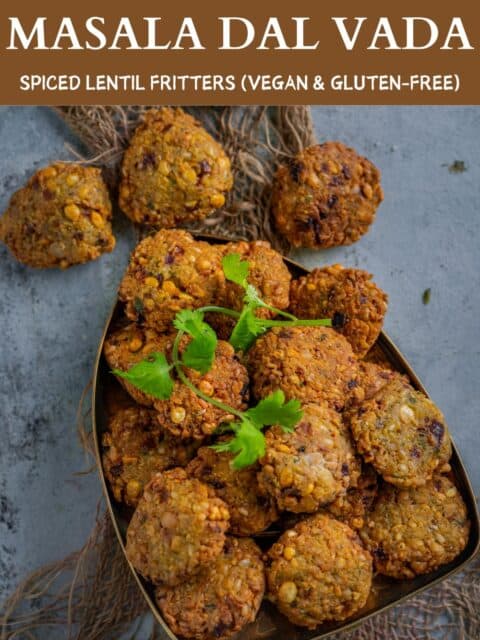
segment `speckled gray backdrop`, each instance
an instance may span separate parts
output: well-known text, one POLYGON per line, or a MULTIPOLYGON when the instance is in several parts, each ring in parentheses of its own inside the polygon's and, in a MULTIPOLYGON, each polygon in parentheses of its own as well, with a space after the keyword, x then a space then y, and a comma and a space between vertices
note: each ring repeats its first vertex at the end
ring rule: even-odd
MULTIPOLYGON (((446 415, 474 483, 475 491, 480 491, 478 417, 480 413, 479 373, 480 265, 480 107, 314 107, 314 118, 319 140, 338 139, 352 145, 382 169, 385 198, 371 232, 354 246, 321 252, 300 252, 297 257, 309 267, 336 261, 370 270, 391 298, 385 327, 404 353, 446 415), (451 166, 456 160, 465 163, 465 171, 453 172, 451 166), (422 304, 422 292, 431 288, 430 304, 422 304)), ((46 562, 56 560, 83 543, 93 523, 100 487, 96 475, 76 476, 87 464, 76 439, 75 412, 83 387, 89 378, 97 345, 134 237, 130 227, 119 213, 115 222, 118 238, 117 250, 99 261, 64 272, 31 270, 16 264, 4 247, 0 248, 0 363, 0 601, 25 573, 46 562)), ((10 196, 39 166, 70 155, 64 144, 75 144, 66 127, 46 108, 5 107, 0 109, 0 208, 4 209, 10 196)))

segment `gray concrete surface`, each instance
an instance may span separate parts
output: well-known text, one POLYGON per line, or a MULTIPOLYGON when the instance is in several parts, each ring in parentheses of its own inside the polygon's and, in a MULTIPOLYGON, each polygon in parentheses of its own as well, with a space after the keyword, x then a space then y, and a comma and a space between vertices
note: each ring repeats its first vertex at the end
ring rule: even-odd
MULTIPOLYGON (((354 246, 319 253, 303 252, 298 256, 309 266, 337 262, 369 269, 391 298, 386 328, 407 357, 445 413, 478 493, 480 486, 478 419, 480 412, 479 378, 480 252, 479 204, 480 200, 480 108, 444 107, 315 107, 314 114, 319 139, 341 139, 372 159, 382 169, 385 199, 371 232, 354 246), (448 167, 456 160, 465 162, 466 171, 452 174, 448 167), (422 304, 422 292, 431 287, 431 302, 422 304)), ((96 346, 133 240, 131 231, 121 216, 117 216, 118 245, 114 253, 92 264, 62 272, 39 272, 17 265, 4 248, 0 248, 0 317, 2 336, 0 343, 0 422, 2 430, 0 452, 0 601, 26 572, 46 562, 60 558, 83 543, 93 523, 100 488, 96 476, 75 476, 87 464, 75 437, 75 412, 81 392, 90 375, 96 346)), ((69 157, 64 142, 75 143, 62 123, 47 108, 0 108, 0 210, 4 208, 10 195, 36 168, 55 159, 69 157)))

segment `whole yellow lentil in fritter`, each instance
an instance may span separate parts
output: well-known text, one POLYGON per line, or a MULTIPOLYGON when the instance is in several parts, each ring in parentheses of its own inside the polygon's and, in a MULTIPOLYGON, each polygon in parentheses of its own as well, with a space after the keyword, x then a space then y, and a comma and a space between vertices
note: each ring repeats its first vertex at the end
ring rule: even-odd
POLYGON ((146 485, 155 473, 177 466, 186 466, 195 454, 195 445, 173 438, 160 427, 155 412, 144 407, 133 405, 127 408, 118 410, 110 419, 108 425, 109 430, 103 434, 102 441, 103 454, 102 459, 104 472, 116 500, 135 507, 146 485))
POLYGON ((266 496, 261 493, 257 479, 258 463, 238 470, 232 467, 232 454, 228 452, 217 452, 209 447, 203 447, 198 450, 197 455, 187 467, 187 473, 210 485, 221 499, 227 504, 230 514, 230 532, 235 535, 246 536, 258 534, 266 529, 277 519, 278 515, 274 501, 270 496, 266 496))
POLYGON ((159 586, 156 591, 156 600, 163 616, 173 633, 183 638, 195 640, 223 640, 230 637, 255 619, 261 604, 265 588, 264 568, 260 551, 252 540, 227 537, 224 550, 207 568, 189 580, 175 587, 159 586))
POLYGON ((364 401, 357 409, 350 414, 350 428, 358 450, 367 462, 371 462, 375 469, 388 482, 401 487, 418 486, 425 484, 435 472, 449 469, 448 461, 451 455, 451 443, 449 433, 443 416, 435 404, 421 393, 413 389, 403 377, 397 376, 384 386, 369 400, 364 401))
POLYGON ((290 294, 290 311, 299 318, 327 318, 331 320, 333 328, 345 336, 350 343, 355 354, 359 357, 364 356, 376 341, 382 328, 385 314, 387 310, 387 295, 371 281, 372 275, 359 269, 346 268, 338 265, 315 269, 311 273, 292 282, 290 294))
POLYGON ((39 268, 59 267, 64 268, 94 260, 115 247, 115 241, 111 227, 111 204, 107 188, 102 178, 100 169, 75 164, 55 163, 36 172, 23 188, 14 193, 6 211, 0 219, 0 239, 6 244, 17 260, 28 266, 39 268))
POLYGON ((384 485, 361 533, 362 540, 373 555, 376 570, 385 575, 400 579, 411 579, 418 575, 428 573, 453 560, 467 545, 470 527, 466 507, 455 485, 445 476, 434 476, 434 478, 422 487, 403 489, 388 485, 384 485))
POLYGON ((133 251, 129 265, 121 283, 119 291, 119 299, 126 303, 125 312, 129 319, 139 321, 159 331, 169 330, 176 313, 183 309, 193 309, 216 302, 223 295, 225 279, 221 262, 221 252, 219 247, 200 241, 195 241, 188 232, 179 230, 163 230, 142 240, 133 251))
POLYGON ((126 553, 128 558, 138 572, 155 584, 177 585, 210 565, 222 551, 225 543, 225 533, 228 528, 229 514, 225 503, 217 497, 211 487, 195 479, 188 478, 184 469, 177 468, 154 475, 145 489, 127 529, 126 553))
POLYGON ((350 483, 351 472, 355 469, 354 454, 350 441, 344 435, 339 414, 332 409, 314 404, 308 404, 303 407, 303 417, 291 433, 286 433, 279 427, 272 427, 266 434, 266 453, 260 460, 261 469, 258 475, 260 486, 266 494, 275 498, 279 509, 295 512, 313 512, 345 492, 350 483))
POLYGON ((316 514, 305 519, 283 534, 266 555, 267 579, 267 596, 288 619, 294 624, 312 629, 325 621, 341 621, 351 616, 364 606, 370 591, 372 576, 372 560, 370 554, 363 548, 356 533, 346 525, 323 514, 316 514))
POLYGON ((376 210, 383 198, 379 171, 371 162, 340 142, 326 142, 321 144, 309 147, 300 152, 286 164, 278 169, 273 186, 272 209, 277 229, 295 247, 323 248, 350 244, 356 241, 367 232, 375 217, 376 210))
POLYGON ((255 397, 259 399, 278 389, 283 391, 287 399, 297 399, 306 403, 310 402, 325 405, 340 411, 359 394, 363 394, 359 381, 358 363, 347 340, 329 327, 283 327, 273 329, 258 339, 248 352, 248 363, 255 397))
POLYGON ((135 131, 125 152, 122 164, 119 201, 120 207, 134 222, 160 228, 174 227, 187 222, 201 220, 225 204, 225 195, 233 186, 230 161, 219 143, 192 117, 179 108, 165 108, 149 110, 135 131))

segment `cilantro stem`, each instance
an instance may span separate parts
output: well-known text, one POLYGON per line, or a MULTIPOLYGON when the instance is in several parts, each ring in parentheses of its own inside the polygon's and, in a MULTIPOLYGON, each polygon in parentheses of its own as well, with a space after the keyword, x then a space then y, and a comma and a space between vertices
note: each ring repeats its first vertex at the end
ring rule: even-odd
POLYGON ((218 400, 205 394, 191 382, 191 381, 185 374, 183 370, 184 365, 179 356, 179 347, 181 339, 185 332, 179 329, 172 348, 172 362, 177 374, 179 378, 188 388, 205 401, 213 405, 227 413, 232 414, 242 420, 244 417, 243 413, 226 404, 225 404, 218 400))
POLYGON ((289 319, 289 320, 294 321, 298 320, 299 319, 295 316, 285 311, 276 308, 269 305, 265 305, 265 309, 266 308, 270 310, 277 315, 279 315, 289 319))
POLYGON ((331 319, 300 319, 296 318, 293 320, 286 321, 276 320, 262 320, 262 324, 266 327, 278 327, 276 326, 284 327, 307 326, 331 326, 331 319))
POLYGON ((239 319, 240 316, 240 312, 227 308, 219 306, 206 306, 197 309, 197 311, 208 313, 208 312, 219 313, 239 319))

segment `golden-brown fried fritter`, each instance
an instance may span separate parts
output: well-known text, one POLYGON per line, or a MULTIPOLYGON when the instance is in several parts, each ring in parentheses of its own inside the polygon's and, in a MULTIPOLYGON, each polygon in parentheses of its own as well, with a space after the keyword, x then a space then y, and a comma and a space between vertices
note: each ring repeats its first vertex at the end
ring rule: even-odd
POLYGON ((102 459, 104 472, 116 500, 131 506, 136 506, 145 486, 156 472, 160 472, 175 466, 186 466, 195 454, 195 444, 171 437, 158 423, 156 412, 141 406, 134 405, 116 411, 109 421, 109 430, 103 434, 102 441, 103 454, 102 459))
POLYGON ((350 343, 355 354, 359 357, 364 356, 376 341, 382 328, 385 314, 387 310, 387 296, 371 279, 372 275, 359 269, 345 268, 337 264, 332 266, 315 269, 310 273, 292 282, 290 296, 290 311, 299 318, 330 318, 334 329, 345 336, 350 343))
MULTIPOLYGON (((167 400, 156 400, 154 404, 160 424, 175 436, 183 438, 203 439, 212 434, 221 423, 232 420, 233 416, 200 397, 179 380, 176 380, 171 397, 167 400)), ((243 410, 247 408, 249 393, 249 385, 247 371, 237 358, 232 347, 229 343, 219 340, 217 346, 212 368, 204 375, 192 369, 185 369, 185 374, 196 387, 205 394, 237 410, 243 410)), ((181 351, 184 345, 188 343, 188 339, 182 342, 181 351)))
POLYGON ((314 512, 345 492, 350 483, 351 473, 355 468, 354 453, 349 440, 344 435, 340 415, 331 408, 313 404, 308 404, 303 407, 303 417, 291 433, 286 433, 279 427, 272 427, 266 434, 266 451, 261 461, 261 470, 258 475, 260 486, 266 494, 274 497, 280 510, 286 510, 294 512, 314 512))
POLYGON ((38 170, 24 186, 13 195, 6 211, 0 219, 0 239, 6 244, 17 260, 31 267, 42 268, 58 267, 64 268, 94 260, 106 252, 111 252, 116 244, 111 227, 111 204, 107 188, 102 178, 100 169, 75 164, 57 163, 38 170))
MULTIPOLYGON (((161 334, 150 328, 131 323, 114 329, 107 335, 104 345, 104 356, 111 369, 118 369, 125 372, 154 353, 163 353, 170 354, 176 334, 161 334)), ((119 377, 119 381, 137 403, 147 406, 152 406, 156 399, 137 388, 127 380, 119 377)))
POLYGON ((355 530, 359 530, 364 526, 366 518, 372 506, 378 491, 378 476, 371 465, 363 465, 362 471, 355 487, 349 489, 346 493, 339 496, 332 502, 325 507, 322 512, 326 513, 343 522, 355 530))
POLYGON ((261 494, 257 479, 258 464, 249 466, 238 470, 232 467, 232 455, 228 452, 217 452, 209 447, 203 447, 198 450, 197 456, 190 463, 187 468, 187 473, 192 476, 211 486, 219 497, 226 503, 230 513, 230 532, 235 535, 246 536, 258 534, 266 529, 277 519, 278 515, 274 500, 269 496, 261 494))
MULTIPOLYGON (((241 259, 249 262, 249 273, 247 279, 248 283, 254 286, 265 303, 280 310, 286 309, 289 304, 289 295, 291 275, 280 253, 273 249, 267 241, 256 241, 250 242, 242 241, 219 246, 223 256, 235 253, 240 255, 241 259)), ((245 292, 240 286, 227 280, 223 297, 219 302, 222 306, 238 311, 242 309, 245 292)), ((208 315, 208 320, 217 331, 220 337, 228 340, 235 323, 233 319, 225 315, 214 313, 208 315)), ((273 318, 275 314, 265 308, 258 308, 255 313, 261 318, 273 318)))
POLYGON ((228 528, 229 514, 225 503, 216 496, 212 488, 196 479, 188 478, 184 469, 177 468, 155 475, 145 489, 127 529, 126 555, 138 572, 155 584, 176 585, 210 565, 222 551, 225 543, 225 533, 228 528))
POLYGON ((318 514, 305 519, 283 534, 268 552, 266 561, 267 571, 267 596, 292 623, 312 629, 323 622, 343 620, 351 616, 364 606, 370 591, 372 576, 372 562, 370 554, 363 548, 356 533, 345 524, 322 514, 318 514))
POLYGON ((129 265, 120 286, 119 293, 120 300, 126 303, 125 313, 130 320, 139 321, 159 331, 169 330, 176 313, 183 309, 194 309, 216 301, 223 295, 225 280, 221 260, 221 252, 219 247, 200 241, 196 241, 188 232, 180 230, 163 230, 142 240, 133 251, 129 265))
POLYGON ((201 220, 225 204, 225 194, 232 188, 233 182, 230 161, 219 143, 215 141, 199 122, 179 108, 165 108, 149 110, 134 133, 124 156, 122 165, 119 203, 121 208, 134 222, 158 227, 173 227, 192 221, 201 220))
POLYGON ((383 193, 380 183, 380 174, 377 168, 367 159, 358 155, 356 151, 339 142, 326 142, 305 149, 278 170, 273 187, 272 209, 278 231, 295 247, 322 248, 350 244, 358 240, 369 228, 374 219, 377 208, 383 199, 383 193))
POLYGON ((385 575, 400 579, 411 579, 418 575, 430 572, 451 561, 464 549, 468 540, 470 525, 465 504, 453 483, 446 476, 436 476, 424 486, 405 489, 384 485, 361 533, 362 539, 373 556, 376 570, 385 575))
POLYGON ((254 621, 262 600, 265 588, 264 568, 259 549, 252 540, 227 537, 224 550, 210 565, 197 575, 180 585, 173 587, 159 586, 156 591, 156 599, 160 610, 172 632, 183 638, 195 640, 223 640, 230 637, 248 624, 254 621))
POLYGON ((347 340, 329 327, 300 327, 275 328, 259 338, 249 351, 248 360, 255 398, 262 398, 280 388, 288 399, 297 399, 306 403, 310 402, 325 405, 340 411, 360 393, 358 363, 347 340))
POLYGON ((426 483, 436 470, 441 471, 449 468, 448 464, 451 454, 451 443, 449 433, 443 416, 435 404, 421 393, 413 389, 403 377, 398 376, 385 385, 369 400, 364 401, 350 416, 350 427, 358 450, 367 462, 370 462, 386 481, 401 487, 420 486, 426 483))

